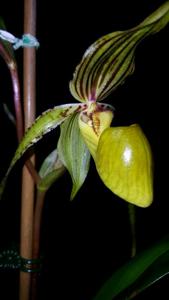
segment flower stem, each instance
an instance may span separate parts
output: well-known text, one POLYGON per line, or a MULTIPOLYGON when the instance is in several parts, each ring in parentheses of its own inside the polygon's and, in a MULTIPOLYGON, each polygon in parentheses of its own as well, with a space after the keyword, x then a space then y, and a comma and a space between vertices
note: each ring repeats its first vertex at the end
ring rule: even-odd
MULTIPOLYGON (((13 90, 13 96, 15 111, 16 125, 17 137, 19 142, 20 142, 22 138, 24 133, 23 122, 23 115, 21 101, 20 89, 20 85, 18 73, 17 64, 14 59, 4 46, 0 42, 0 54, 4 60, 7 65, 10 72, 13 90)), ((40 180, 40 177, 36 171, 31 161, 29 160, 25 163, 30 173, 36 184, 38 184, 40 180)))
MULTIPOLYGON (((40 257, 40 240, 41 226, 42 214, 43 210, 46 191, 42 192, 41 191, 37 191, 36 203, 35 208, 34 218, 33 237, 33 248, 32 255, 33 259, 39 259, 40 257)), ((36 272, 32 274, 32 279, 31 296, 31 300, 35 300, 39 297, 37 297, 38 291, 38 277, 39 273, 36 272)))
POLYGON ((23 126, 23 115, 21 105, 21 103, 20 98, 21 100, 20 93, 20 87, 18 75, 17 65, 15 64, 12 65, 12 68, 10 63, 9 68, 11 76, 12 83, 13 89, 13 94, 15 110, 16 122, 16 126, 18 141, 20 141, 23 136, 23 131, 24 133, 23 126))
POLYGON ((131 245, 131 257, 134 257, 136 254, 136 222, 135 207, 133 204, 128 204, 129 219, 131 231, 132 244, 131 245))
MULTIPOLYGON (((16 127, 18 140, 19 142, 22 138, 24 133, 23 126, 23 116, 21 104, 20 87, 18 75, 17 65, 15 64, 10 64, 9 67, 13 88, 13 94, 15 109, 16 123, 16 127)), ((36 184, 38 184, 40 180, 40 177, 37 172, 34 166, 31 161, 32 160, 27 160, 25 164, 29 171, 29 172, 33 179, 36 184)))

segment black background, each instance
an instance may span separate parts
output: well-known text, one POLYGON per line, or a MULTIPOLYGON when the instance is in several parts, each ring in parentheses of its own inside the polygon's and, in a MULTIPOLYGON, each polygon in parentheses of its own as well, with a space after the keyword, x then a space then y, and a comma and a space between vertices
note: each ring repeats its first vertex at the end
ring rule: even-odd
MULTIPOLYGON (((127 212, 127 204, 107 190, 99 178, 92 162, 89 174, 83 186, 73 202, 68 201, 71 189, 71 180, 68 173, 54 185, 47 194, 44 210, 42 232, 42 252, 44 256, 44 264, 40 280, 40 299, 62 299, 87 300, 92 299, 98 288, 111 273, 129 259, 131 238, 127 212)), ((106 1, 102 3, 89 1, 74 3, 45 1, 37 1, 37 37, 40 42, 40 47, 37 52, 37 116, 43 111, 56 105, 63 103, 76 102, 69 93, 68 85, 76 66, 87 47, 101 36, 112 31, 128 29, 139 23, 165 1, 106 1)), ((116 110, 114 121, 114 125, 128 125, 136 122, 140 124, 148 138, 152 148, 155 166, 154 185, 154 201, 150 208, 144 209, 136 208, 138 252, 153 244, 168 233, 168 150, 167 144, 168 132, 168 111, 167 107, 168 93, 168 71, 169 67, 168 54, 168 28, 142 42, 136 50, 136 66, 135 73, 105 101, 115 106, 116 110)), ((8 248, 11 244, 19 242, 20 209, 20 184, 21 162, 13 171, 9 179, 7 188, 0 204, 0 248, 8 248)), ((17 145, 15 129, 8 119, 3 110, 2 102, 6 102, 13 112, 13 108, 10 78, 6 67, 1 58, 0 65, 0 130, 1 136, 0 155, 1 177, 5 171, 17 145)), ((23 34, 23 1, 5 1, 1 6, 0 14, 5 21, 8 31, 19 37, 23 34)), ((6 299, 12 295, 12 299, 17 299, 17 273, 0 271, 0 287, 5 296, 0 299, 6 299)), ((40 142, 35 149, 37 156, 37 164, 41 163, 45 157, 56 145, 58 135, 58 131, 51 133, 40 142)), ((165 299, 164 292, 165 280, 154 287, 155 292, 161 299, 165 299)), ((22 84, 22 48, 15 52, 22 84)), ((150 289, 137 298, 144 299, 154 292, 150 289)))

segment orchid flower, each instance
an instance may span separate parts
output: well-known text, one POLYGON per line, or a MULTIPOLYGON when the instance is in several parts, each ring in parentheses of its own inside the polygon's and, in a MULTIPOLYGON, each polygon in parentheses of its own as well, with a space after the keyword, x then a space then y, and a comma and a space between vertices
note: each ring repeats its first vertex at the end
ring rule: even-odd
POLYGON ((88 172, 90 163, 90 156, 94 159, 97 171, 101 179, 108 188, 114 193, 126 201, 141 207, 147 207, 152 203, 153 197, 153 185, 152 156, 149 143, 139 125, 135 124, 123 127, 111 127, 114 111, 112 106, 101 102, 114 90, 124 82, 128 75, 132 74, 134 70, 134 56, 136 47, 144 38, 157 32, 167 25, 169 21, 169 0, 158 9, 137 26, 129 30, 113 32, 102 37, 92 44, 84 54, 81 61, 77 67, 69 86, 71 95, 81 103, 61 105, 46 111, 36 119, 35 123, 28 129, 18 147, 5 176, 1 183, 0 190, 2 194, 7 178, 11 170, 24 153, 47 133, 59 126, 61 131, 56 151, 52 152, 45 161, 40 172, 42 180, 38 187, 40 189, 47 189, 54 180, 63 173, 63 170, 67 169, 71 176, 73 184, 71 195, 72 200, 84 182, 88 172), (49 166, 49 160, 51 163, 50 175, 55 169, 58 172, 56 176, 48 178, 48 182, 43 180, 44 175, 45 165, 49 166))

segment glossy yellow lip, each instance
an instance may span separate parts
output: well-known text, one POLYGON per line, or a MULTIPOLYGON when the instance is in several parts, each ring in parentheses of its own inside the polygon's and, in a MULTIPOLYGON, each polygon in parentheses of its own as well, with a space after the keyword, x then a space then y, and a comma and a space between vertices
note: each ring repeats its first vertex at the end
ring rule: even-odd
POLYGON ((119 127, 112 127, 105 130, 100 137, 96 153, 96 157, 95 159, 97 170, 103 182, 110 190, 123 199, 131 203, 141 207, 147 207, 152 203, 153 197, 152 157, 151 150, 147 139, 138 124, 131 125, 133 126, 119 127))

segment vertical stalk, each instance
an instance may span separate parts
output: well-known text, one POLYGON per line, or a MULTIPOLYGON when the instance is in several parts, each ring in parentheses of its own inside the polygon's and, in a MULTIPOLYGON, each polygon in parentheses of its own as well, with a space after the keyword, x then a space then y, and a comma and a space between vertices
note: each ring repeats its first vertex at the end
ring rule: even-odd
MULTIPOLYGON (((18 74, 18 70, 17 65, 15 61, 11 56, 9 52, 4 48, 2 44, 0 44, 0 54, 4 60, 7 65, 10 72, 13 90, 13 98, 15 110, 16 126, 17 136, 19 143, 22 138, 24 133, 23 122, 23 117, 21 101, 20 90, 20 86, 18 74)), ((26 160, 26 165, 31 175, 34 179, 35 183, 38 184, 40 180, 40 177, 36 171, 30 160, 26 160)))
MULTIPOLYGON (((38 259, 40 256, 40 240, 41 226, 42 214, 43 210, 46 191, 42 192, 41 191, 37 191, 36 203, 35 208, 34 218, 33 237, 33 248, 32 255, 33 259, 38 259)), ((38 299, 38 278, 39 274, 36 272, 32 274, 32 279, 31 296, 31 300, 35 300, 38 299)))
MULTIPOLYGON (((20 254, 23 258, 32 259, 32 249, 33 227, 34 203, 34 183, 25 165, 23 169, 22 186, 22 190, 21 213, 21 231, 20 254)), ((35 114, 36 82, 35 80, 36 76, 35 67, 36 63, 35 50, 34 48, 25 48, 24 51, 23 69, 24 75, 24 115, 25 123, 24 125, 25 129, 31 125, 35 118, 35 114)), ((35 36, 36 32, 36 0, 24 0, 24 33, 29 33, 35 36)), ((20 287, 19 300, 29 300, 30 296, 31 278, 31 274, 20 271, 20 287)), ((34 163, 34 156, 31 161, 34 163)))
POLYGON ((9 68, 11 75, 12 82, 13 88, 13 93, 15 109, 16 121, 16 126, 18 141, 20 141, 23 135, 23 117, 20 98, 20 87, 18 75, 17 66, 14 62, 11 67, 11 63, 9 66, 9 68))
POLYGON ((134 257, 136 254, 136 222, 135 207, 133 204, 128 204, 129 219, 130 223, 131 233, 132 242, 131 247, 131 257, 134 257))
MULTIPOLYGON (((17 137, 19 142, 22 138, 24 133, 23 124, 23 117, 21 103, 20 91, 20 87, 18 75, 17 66, 14 62, 11 62, 8 66, 10 71, 13 89, 14 104, 15 108, 16 123, 17 137)), ((33 165, 31 161, 27 159, 26 163, 25 163, 28 170, 34 180, 35 183, 38 183, 40 180, 40 178, 33 165)))

